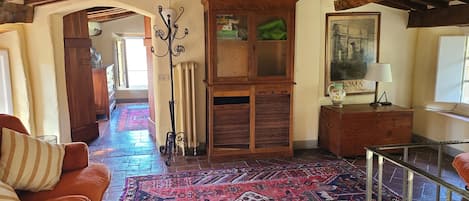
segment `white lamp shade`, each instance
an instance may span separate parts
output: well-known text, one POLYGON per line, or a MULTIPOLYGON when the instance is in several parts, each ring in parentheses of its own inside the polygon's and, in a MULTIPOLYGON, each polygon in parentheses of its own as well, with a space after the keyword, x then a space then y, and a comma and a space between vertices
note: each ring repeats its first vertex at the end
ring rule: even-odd
POLYGON ((370 63, 372 64, 368 64, 367 74, 366 74, 364 79, 366 80, 375 81, 388 82, 392 82, 392 77, 391 66, 390 64, 378 63, 370 63))

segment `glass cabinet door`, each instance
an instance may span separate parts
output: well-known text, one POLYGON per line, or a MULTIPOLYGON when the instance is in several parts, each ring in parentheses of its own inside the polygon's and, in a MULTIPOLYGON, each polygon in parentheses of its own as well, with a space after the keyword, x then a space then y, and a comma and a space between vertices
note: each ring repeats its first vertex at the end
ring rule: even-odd
POLYGON ((287 25, 285 17, 281 16, 257 16, 255 20, 256 33, 255 52, 255 67, 254 71, 256 77, 286 77, 287 73, 287 62, 288 42, 287 44, 288 34, 287 25))
POLYGON ((217 45, 216 50, 217 54, 216 61, 216 78, 247 78, 249 70, 248 66, 249 62, 248 52, 249 54, 248 33, 248 19, 247 15, 225 14, 218 14, 216 17, 216 31, 217 45))

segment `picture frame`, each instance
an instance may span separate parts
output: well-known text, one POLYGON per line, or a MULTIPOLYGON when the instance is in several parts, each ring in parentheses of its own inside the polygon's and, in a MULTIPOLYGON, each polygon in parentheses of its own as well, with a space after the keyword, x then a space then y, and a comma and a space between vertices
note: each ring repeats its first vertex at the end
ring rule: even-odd
POLYGON ((379 61, 379 51, 380 23, 381 13, 377 12, 353 12, 351 13, 326 13, 325 61, 325 95, 328 95, 327 87, 336 82, 342 82, 346 91, 347 95, 375 93, 375 81, 364 80, 367 70, 367 64, 371 63, 375 63, 379 61))

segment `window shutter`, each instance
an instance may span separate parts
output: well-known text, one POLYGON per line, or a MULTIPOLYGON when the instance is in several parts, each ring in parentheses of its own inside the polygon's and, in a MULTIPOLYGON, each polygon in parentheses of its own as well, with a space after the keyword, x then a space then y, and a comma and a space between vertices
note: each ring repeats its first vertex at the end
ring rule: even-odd
POLYGON ((465 56, 466 36, 441 36, 440 40, 438 56, 437 71, 435 91, 435 102, 442 102, 457 103, 461 102, 463 78, 465 56))

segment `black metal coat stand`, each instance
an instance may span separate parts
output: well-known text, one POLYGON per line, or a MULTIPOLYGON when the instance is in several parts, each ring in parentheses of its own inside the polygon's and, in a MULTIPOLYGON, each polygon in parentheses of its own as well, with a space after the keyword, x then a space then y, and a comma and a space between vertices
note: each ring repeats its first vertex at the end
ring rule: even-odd
POLYGON ((162 40, 167 42, 167 52, 162 55, 155 55, 159 57, 163 57, 169 55, 170 80, 171 84, 170 86, 171 94, 171 98, 169 102, 169 107, 171 126, 171 130, 166 133, 166 138, 165 145, 160 147, 160 152, 168 157, 165 163, 168 166, 170 166, 172 158, 173 153, 176 148, 176 126, 175 126, 174 89, 173 56, 178 56, 186 49, 181 45, 177 45, 173 50, 172 46, 173 46, 174 39, 181 39, 188 35, 188 29, 186 28, 182 37, 176 37, 178 29, 178 25, 176 23, 182 15, 184 11, 183 7, 179 8, 179 14, 175 19, 173 24, 171 24, 171 17, 168 13, 166 20, 162 13, 163 11, 162 6, 158 6, 158 11, 167 29, 167 33, 160 29, 155 29, 155 34, 162 40))

